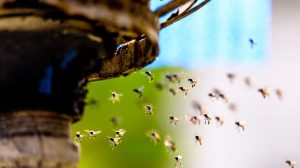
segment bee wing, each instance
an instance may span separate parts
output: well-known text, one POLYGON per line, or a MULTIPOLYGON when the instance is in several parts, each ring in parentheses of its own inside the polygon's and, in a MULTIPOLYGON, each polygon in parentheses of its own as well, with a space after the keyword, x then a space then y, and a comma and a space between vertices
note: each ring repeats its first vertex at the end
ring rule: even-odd
POLYGON ((96 136, 98 134, 99 134, 103 131, 98 130, 100 131, 96 131, 94 132, 96 136))
POLYGON ((91 133, 89 132, 93 130, 91 130, 85 130, 83 131, 89 135, 91 133))
POLYGON ((144 86, 139 87, 137 90, 139 90, 141 93, 144 89, 144 86))

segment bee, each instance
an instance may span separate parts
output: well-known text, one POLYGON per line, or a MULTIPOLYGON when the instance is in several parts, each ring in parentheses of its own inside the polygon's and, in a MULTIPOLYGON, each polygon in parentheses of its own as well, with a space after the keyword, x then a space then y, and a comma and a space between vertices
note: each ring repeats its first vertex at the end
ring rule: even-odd
POLYGON ((189 89, 186 87, 180 86, 178 89, 183 92, 185 96, 187 96, 189 89))
POLYGON ((206 109, 205 109, 204 105, 201 104, 195 101, 193 103, 194 110, 195 109, 200 112, 200 115, 204 115, 202 114, 206 113, 206 109))
POLYGON ((176 126, 178 121, 179 121, 179 118, 174 116, 169 116, 169 121, 172 125, 176 126))
POLYGON ((202 136, 201 138, 198 134, 197 136, 196 134, 195 139, 196 144, 202 145, 202 136))
POLYGON ((98 104, 97 100, 94 98, 90 99, 90 100, 86 102, 86 105, 94 106, 98 104))
POLYGON ((175 161, 175 164, 176 168, 182 168, 183 167, 182 160, 182 156, 180 155, 178 155, 174 157, 175 161))
POLYGON ((120 137, 119 138, 123 137, 126 132, 126 130, 122 129, 120 129, 116 131, 115 132, 116 137, 120 137))
POLYGON ((114 125, 112 126, 116 127, 120 124, 121 120, 121 118, 117 117, 111 117, 110 122, 114 125))
POLYGON ((186 119, 194 125, 200 125, 201 121, 201 119, 197 116, 196 115, 192 116, 186 115, 186 119))
POLYGON ((121 138, 119 137, 108 137, 109 142, 112 149, 113 149, 118 146, 121 142, 121 138))
POLYGON ((160 91, 164 89, 164 84, 159 82, 155 84, 155 88, 160 91))
POLYGON ((220 90, 216 88, 215 89, 214 87, 213 92, 215 96, 215 98, 216 96, 218 100, 220 98, 226 102, 228 102, 228 97, 220 90))
POLYGON ((144 107, 145 113, 147 116, 154 114, 153 113, 153 106, 149 104, 146 104, 144 107))
POLYGON ((196 86, 197 82, 198 81, 192 78, 188 78, 188 82, 190 83, 192 88, 196 86))
POLYGON ((214 93, 210 92, 209 94, 208 92, 208 97, 212 99, 213 100, 214 99, 218 99, 218 95, 217 95, 214 93))
POLYGON ((239 132, 240 131, 240 127, 244 132, 245 128, 245 122, 243 121, 237 121, 235 122, 236 128, 236 130, 237 128, 239 132))
POLYGON ((250 47, 252 48, 257 45, 253 39, 251 38, 249 38, 250 47))
POLYGON ((141 88, 133 89, 133 93, 134 91, 138 96, 139 98, 143 97, 143 91, 144 87, 139 87, 141 88))
POLYGON ((233 81, 236 77, 237 76, 233 73, 227 73, 227 77, 231 83, 232 81, 233 83, 233 81))
POLYGON ((176 81, 173 76, 172 74, 166 74, 165 77, 167 80, 168 81, 172 83, 175 83, 176 81))
POLYGON ((284 95, 282 90, 280 89, 275 89, 275 93, 280 100, 282 99, 284 95))
POLYGON ((262 94, 260 95, 262 95, 264 99, 270 96, 270 94, 268 88, 260 88, 259 87, 258 92, 262 94))
POLYGON ((295 168, 296 164, 296 162, 291 160, 286 160, 285 163, 291 168, 295 168))
POLYGON ((251 79, 249 77, 245 77, 247 78, 244 78, 244 82, 248 87, 252 87, 253 85, 251 79))
POLYGON ((151 140, 156 144, 161 140, 161 138, 159 134, 158 135, 157 131, 151 131, 147 134, 148 138, 149 136, 151 140))
POLYGON ((214 88, 212 92, 216 95, 218 96, 218 95, 222 94, 221 90, 217 88, 214 88))
POLYGON ((176 147, 176 143, 168 136, 167 136, 164 141, 164 143, 165 147, 171 151, 172 152, 176 152, 177 148, 176 147))
POLYGON ((173 77, 175 79, 175 83, 176 82, 179 84, 183 78, 183 76, 175 73, 174 72, 173 77))
POLYGON ((229 110, 234 111, 238 110, 237 109, 237 107, 235 103, 230 103, 228 106, 229 110))
POLYGON ((209 126, 211 119, 212 121, 211 116, 210 118, 206 112, 204 115, 203 114, 205 121, 205 125, 207 123, 209 126))
POLYGON ((224 94, 222 93, 217 96, 220 97, 224 102, 228 103, 228 97, 224 94))
POLYGON ((169 91, 173 96, 176 96, 178 93, 178 89, 176 88, 177 89, 174 88, 170 88, 169 91))
POLYGON ((218 116, 216 116, 215 119, 217 121, 217 125, 220 126, 222 126, 224 124, 224 120, 222 119, 218 116))
POLYGON ((85 131, 88 135, 90 139, 94 139, 97 137, 95 136, 101 133, 101 131, 100 131, 86 130, 85 131))
POLYGON ((152 82, 154 78, 154 75, 148 70, 144 72, 146 73, 145 74, 148 78, 149 82, 152 82))
POLYGON ((110 99, 113 103, 120 102, 120 97, 124 95, 120 94, 119 94, 115 92, 112 92, 111 95, 110 99))
POLYGON ((81 141, 84 136, 84 134, 83 136, 80 132, 76 132, 75 137, 75 141, 81 143, 81 141))
POLYGON ((167 80, 168 81, 172 83, 180 83, 183 78, 181 75, 175 73, 173 74, 166 74, 165 77, 167 80))

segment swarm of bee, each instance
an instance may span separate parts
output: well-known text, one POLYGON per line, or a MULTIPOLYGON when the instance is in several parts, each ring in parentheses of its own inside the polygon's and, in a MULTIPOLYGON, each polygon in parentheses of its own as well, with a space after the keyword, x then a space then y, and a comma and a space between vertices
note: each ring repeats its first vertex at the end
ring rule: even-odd
POLYGON ((74 140, 75 140, 75 142, 81 143, 82 139, 87 136, 90 138, 88 139, 95 139, 97 135, 101 133, 101 132, 100 130, 96 131, 92 130, 85 130, 83 131, 87 134, 81 134, 80 132, 76 132, 74 140))
MULTIPOLYGON (((156 82, 152 85, 159 91, 165 90, 169 92, 173 96, 177 96, 181 92, 186 96, 188 96, 188 92, 192 89, 199 83, 197 78, 191 78, 189 77, 185 78, 183 73, 168 73, 164 75, 163 81, 156 82), (183 87, 188 86, 190 87, 183 87)), ((186 120, 194 126, 200 125, 203 121, 204 125, 210 125, 213 119, 216 123, 217 127, 225 125, 224 118, 218 115, 213 116, 209 113, 204 105, 198 101, 192 101, 192 108, 197 112, 194 114, 185 114, 186 120)), ((172 153, 177 155, 174 157, 175 161, 175 166, 179 168, 183 167, 182 160, 182 155, 178 155, 178 150, 175 141, 169 136, 165 136, 163 142, 161 136, 156 130, 151 130, 146 133, 146 136, 156 145, 162 141, 165 148, 172 153)), ((221 100, 226 103, 230 111, 237 111, 237 106, 234 102, 230 102, 228 96, 221 90, 217 88, 213 88, 208 94, 208 99, 217 100, 221 100)), ((122 139, 126 132, 126 129, 119 129, 114 131, 114 136, 108 136, 108 141, 112 149, 115 149, 121 143, 122 139)), ((86 135, 76 131, 75 140, 76 142, 81 143, 85 137, 89 137, 89 139, 95 139, 102 131, 85 130, 86 135)), ((246 123, 245 121, 234 121, 233 123, 238 132, 245 131, 246 123)), ((146 115, 147 116, 153 115, 154 111, 154 107, 150 104, 144 104, 143 108, 146 115)), ((258 88, 257 90, 260 95, 264 98, 270 97, 269 89, 265 87, 266 88, 258 88)), ((110 99, 113 103, 120 102, 120 98, 122 94, 116 92, 112 92, 110 99)), ((180 118, 179 116, 169 115, 168 121, 171 125, 176 126, 180 118)), ((132 91, 141 99, 144 95, 144 86, 139 88, 133 88, 132 91)), ((149 82, 153 82, 155 78, 153 73, 148 70, 142 73, 147 76, 149 82)), ((114 127, 118 127, 121 119, 117 117, 112 117, 110 120, 114 127)), ((203 142, 203 137, 198 135, 194 135, 194 140, 196 144, 201 146, 203 142)), ((255 87, 249 77, 244 77, 244 84, 250 88, 255 87)), ((283 99, 283 91, 278 88, 274 89, 274 93, 279 99, 283 99)), ((227 73, 226 76, 231 83, 235 80, 237 75, 233 73, 227 73)), ((286 163, 289 167, 294 168, 295 166, 295 161, 286 160, 285 164, 286 163)))

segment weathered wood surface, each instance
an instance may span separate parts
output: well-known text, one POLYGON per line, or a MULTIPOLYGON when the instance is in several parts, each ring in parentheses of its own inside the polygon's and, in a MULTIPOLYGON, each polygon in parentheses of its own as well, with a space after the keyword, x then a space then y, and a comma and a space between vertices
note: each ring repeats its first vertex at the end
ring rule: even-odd
POLYGON ((50 112, 23 111, 23 112, 14 113, 0 116, 0 168, 76 168, 79 156, 78 153, 78 148, 70 139, 70 129, 71 121, 70 117, 50 112))

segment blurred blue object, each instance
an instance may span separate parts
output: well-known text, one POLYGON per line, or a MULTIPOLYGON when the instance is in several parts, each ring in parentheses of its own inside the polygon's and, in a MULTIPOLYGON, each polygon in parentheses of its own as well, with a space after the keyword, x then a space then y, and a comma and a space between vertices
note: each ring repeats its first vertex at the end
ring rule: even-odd
MULTIPOLYGON (((164 29, 160 33, 160 53, 158 59, 148 67, 171 66, 180 66, 194 69, 217 64, 218 62, 241 63, 262 62, 268 55, 268 46, 271 24, 271 16, 272 0, 213 0, 198 11, 178 22, 164 29), (255 44, 251 48, 250 38, 255 44)), ((165 4, 170 1, 160 1, 151 1, 151 8, 153 10, 165 4)), ((164 19, 172 14, 168 14, 164 19)))

